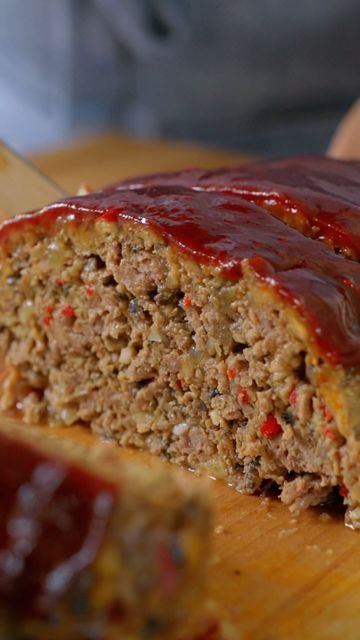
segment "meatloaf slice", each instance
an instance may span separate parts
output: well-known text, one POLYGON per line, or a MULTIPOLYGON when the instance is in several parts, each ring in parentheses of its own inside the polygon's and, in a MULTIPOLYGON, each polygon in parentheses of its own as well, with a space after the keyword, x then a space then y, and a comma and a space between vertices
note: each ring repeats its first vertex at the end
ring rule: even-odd
POLYGON ((2 640, 34 639, 99 640, 106 638, 156 639, 173 637, 178 624, 188 619, 196 604, 200 591, 207 545, 208 508, 203 498, 170 474, 130 463, 119 463, 119 457, 110 451, 89 453, 85 448, 47 439, 42 431, 26 433, 9 422, 0 426, 0 631, 2 640))
POLYGON ((1 345, 5 366, 2 383, 2 408, 20 407, 26 420, 90 424, 94 431, 119 443, 147 449, 177 463, 223 479, 242 491, 254 493, 269 481, 278 484, 282 500, 296 508, 327 501, 339 490, 348 506, 348 520, 357 526, 360 513, 359 391, 360 387, 360 266, 316 239, 309 238, 257 205, 233 195, 170 185, 113 189, 60 202, 37 213, 7 222, 0 232, 1 265, 0 288, 1 345))

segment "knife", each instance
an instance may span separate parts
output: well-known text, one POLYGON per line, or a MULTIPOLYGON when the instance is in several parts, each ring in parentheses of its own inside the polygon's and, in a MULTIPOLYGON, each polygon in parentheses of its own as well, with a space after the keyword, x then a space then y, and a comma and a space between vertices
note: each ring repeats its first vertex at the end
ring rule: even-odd
POLYGON ((0 140, 0 221, 12 216, 29 211, 40 208, 66 195, 64 191, 51 180, 37 169, 28 161, 23 158, 7 146, 4 142, 0 140))

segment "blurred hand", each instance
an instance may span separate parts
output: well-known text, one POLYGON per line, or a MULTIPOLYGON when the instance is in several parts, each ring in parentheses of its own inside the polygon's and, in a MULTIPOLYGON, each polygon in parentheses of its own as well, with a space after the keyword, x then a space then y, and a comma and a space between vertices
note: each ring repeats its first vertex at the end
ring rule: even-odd
POLYGON ((351 160, 354 159, 360 159, 360 99, 358 99, 347 113, 338 126, 328 148, 327 155, 335 158, 351 160))

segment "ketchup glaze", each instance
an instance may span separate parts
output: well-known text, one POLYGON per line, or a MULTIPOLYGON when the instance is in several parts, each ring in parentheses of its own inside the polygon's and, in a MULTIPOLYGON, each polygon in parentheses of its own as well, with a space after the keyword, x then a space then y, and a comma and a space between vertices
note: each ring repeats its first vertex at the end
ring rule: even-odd
POLYGON ((354 259, 360 260, 360 162, 346 162, 324 157, 305 156, 260 162, 244 166, 207 171, 197 169, 170 174, 156 174, 138 178, 116 185, 112 188, 131 188, 161 184, 181 185, 196 189, 237 195, 265 208, 273 215, 283 220, 309 237, 318 239, 330 245, 336 250, 344 253, 354 259))
POLYGON ((119 490, 109 482, 75 465, 40 452, 30 444, 0 433, 0 600, 3 607, 19 616, 46 617, 78 576, 92 565, 103 541, 112 511, 115 493, 119 490))

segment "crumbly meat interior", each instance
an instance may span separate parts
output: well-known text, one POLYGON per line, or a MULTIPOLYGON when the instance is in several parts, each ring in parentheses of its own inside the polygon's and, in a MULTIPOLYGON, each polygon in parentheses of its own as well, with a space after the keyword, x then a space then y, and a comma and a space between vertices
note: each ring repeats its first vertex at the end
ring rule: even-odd
POLYGON ((59 224, 55 234, 31 227, 12 237, 10 244, 4 245, 0 285, 1 349, 5 365, 1 382, 1 407, 21 409, 27 422, 86 423, 97 433, 126 445, 147 449, 179 464, 226 480, 238 489, 252 494, 271 482, 280 486, 282 501, 297 508, 326 501, 342 480, 341 449, 344 441, 329 410, 313 382, 317 367, 309 356, 307 344, 287 306, 258 283, 250 270, 244 269, 243 279, 235 282, 222 278, 215 269, 193 262, 170 247, 145 227, 99 221, 89 224, 59 224))

